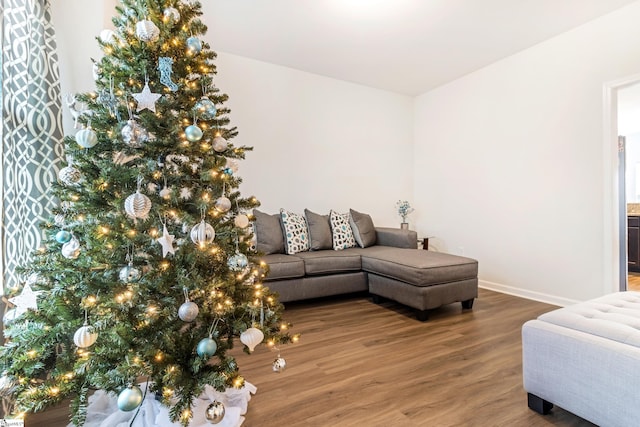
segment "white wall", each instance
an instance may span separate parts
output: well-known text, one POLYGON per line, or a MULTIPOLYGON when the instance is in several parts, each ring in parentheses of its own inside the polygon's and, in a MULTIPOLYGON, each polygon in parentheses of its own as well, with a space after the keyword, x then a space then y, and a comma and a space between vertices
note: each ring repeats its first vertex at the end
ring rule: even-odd
POLYGON ((607 246, 612 244, 606 212, 613 210, 608 184, 613 166, 603 161, 603 84, 640 72, 640 45, 632 41, 640 39, 640 1, 418 97, 415 106, 415 183, 419 230, 435 235, 441 249, 474 257, 480 261, 480 277, 482 286, 529 297, 559 303, 588 299, 617 288, 608 272, 612 267, 605 265, 607 246))
MULTIPOLYGON (((327 213, 332 209, 342 212, 351 208, 371 214, 376 225, 398 226, 400 219, 394 210, 397 199, 407 199, 413 194, 412 129, 413 99, 408 97, 219 52, 217 86, 230 97, 228 105, 232 110, 230 118, 240 132, 234 144, 254 146, 254 150, 241 165, 239 173, 244 181, 241 190, 244 195, 256 195, 261 201, 263 210, 274 213, 281 207, 298 212, 308 208, 319 213, 327 213)), ((104 0, 96 9, 96 3, 83 0, 56 0, 51 7, 57 32, 63 93, 94 90, 90 58, 100 56, 95 38, 103 28, 110 28, 114 0, 104 0)), ((67 133, 73 132, 70 119, 67 114, 67 133)), ((207 10, 204 6, 203 22, 208 23, 207 10)), ((216 42, 205 38, 215 51, 216 42)))
POLYGON ((254 194, 261 200, 266 211, 272 212, 282 207, 300 212, 306 207, 320 213, 328 213, 329 209, 344 211, 350 208, 371 213, 377 225, 398 226, 400 220, 395 211, 395 202, 400 198, 409 198, 412 193, 413 178, 412 149, 412 120, 413 102, 411 98, 232 55, 220 53, 217 61, 218 73, 217 86, 230 95, 228 105, 232 110, 231 117, 240 132, 234 143, 254 146, 254 152, 248 154, 240 172, 244 180, 242 193, 254 194))

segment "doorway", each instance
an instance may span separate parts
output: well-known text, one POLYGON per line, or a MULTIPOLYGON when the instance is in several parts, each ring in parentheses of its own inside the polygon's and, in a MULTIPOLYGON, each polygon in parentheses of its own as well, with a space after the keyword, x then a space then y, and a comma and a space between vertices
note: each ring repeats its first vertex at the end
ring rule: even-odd
POLYGON ((619 135, 618 140, 618 175, 620 232, 620 290, 629 290, 640 291, 640 82, 636 82, 617 89, 617 130, 619 135))

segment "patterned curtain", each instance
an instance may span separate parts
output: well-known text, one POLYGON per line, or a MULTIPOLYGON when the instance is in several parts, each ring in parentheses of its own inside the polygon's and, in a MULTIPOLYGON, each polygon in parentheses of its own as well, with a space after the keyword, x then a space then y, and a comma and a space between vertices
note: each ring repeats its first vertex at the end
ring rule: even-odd
POLYGON ((2 18, 2 42, 0 108, 2 123, 1 171, 2 197, 0 238, 2 243, 2 254, 0 268, 4 284, 0 288, 0 292, 19 283, 20 278, 15 271, 15 267, 26 264, 32 252, 40 245, 42 235, 38 223, 49 215, 49 210, 54 204, 54 198, 46 191, 55 180, 63 157, 61 99, 54 31, 51 21, 49 0, 0 0, 0 10, 2 18))

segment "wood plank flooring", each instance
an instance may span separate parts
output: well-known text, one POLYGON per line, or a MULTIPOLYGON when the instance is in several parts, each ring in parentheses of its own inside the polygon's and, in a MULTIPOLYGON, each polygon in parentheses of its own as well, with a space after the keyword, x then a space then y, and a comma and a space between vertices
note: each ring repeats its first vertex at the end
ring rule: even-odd
MULTIPOLYGON (((432 311, 428 322, 418 322, 408 308, 392 302, 375 305, 364 295, 287 304, 286 319, 294 324, 293 331, 303 334, 300 342, 280 348, 288 367, 281 373, 273 373, 271 364, 277 354, 262 345, 251 355, 246 355, 237 348, 233 350, 245 378, 259 388, 250 402, 244 427, 301 426, 397 426, 401 427, 428 426, 594 426, 586 421, 557 407, 547 417, 528 410, 522 382, 521 347, 521 327, 524 322, 554 308, 549 305, 481 289, 473 310, 461 310, 460 304, 454 304, 432 311)), ((27 418, 26 427, 61 427, 66 425, 66 408, 62 407, 27 418)))
POLYGON ((627 289, 631 291, 640 291, 640 273, 630 272, 628 274, 628 278, 627 289))

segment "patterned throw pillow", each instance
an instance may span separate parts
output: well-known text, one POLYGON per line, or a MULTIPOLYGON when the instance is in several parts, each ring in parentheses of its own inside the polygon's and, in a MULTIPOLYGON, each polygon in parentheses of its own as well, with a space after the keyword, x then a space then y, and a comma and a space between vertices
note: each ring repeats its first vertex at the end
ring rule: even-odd
POLYGON ((332 232, 333 244, 333 250, 340 250, 355 247, 356 243, 350 223, 350 213, 340 214, 331 210, 330 215, 330 223, 332 232))
POLYGON ((309 238, 309 233, 306 220, 304 216, 280 209, 284 234, 285 246, 285 252, 290 255, 300 252, 308 251, 310 247, 309 238))

